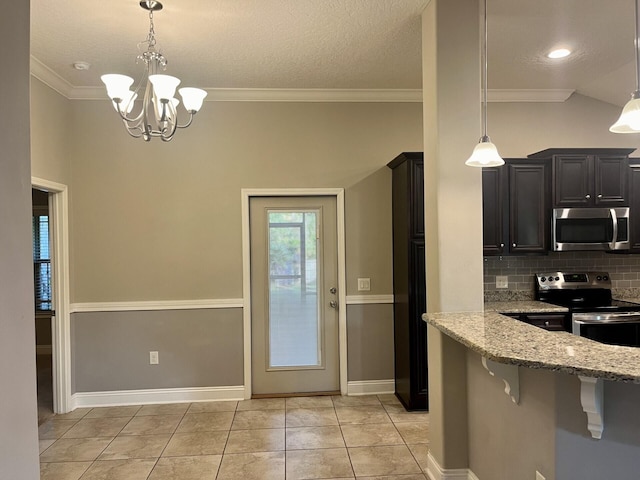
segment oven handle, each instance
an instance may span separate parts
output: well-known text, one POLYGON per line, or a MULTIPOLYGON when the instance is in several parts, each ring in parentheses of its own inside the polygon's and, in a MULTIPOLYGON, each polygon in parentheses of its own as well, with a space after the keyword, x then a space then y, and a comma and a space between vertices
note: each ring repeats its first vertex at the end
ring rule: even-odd
POLYGON ((610 214, 613 224, 613 231, 612 240, 609 246, 611 250, 615 250, 618 237, 618 225, 617 216, 614 208, 610 208, 610 214))
POLYGON ((597 313, 574 313, 572 316, 572 322, 575 324, 600 324, 623 323, 640 323, 640 311, 636 311, 634 312, 626 312, 604 313, 599 314, 597 313))

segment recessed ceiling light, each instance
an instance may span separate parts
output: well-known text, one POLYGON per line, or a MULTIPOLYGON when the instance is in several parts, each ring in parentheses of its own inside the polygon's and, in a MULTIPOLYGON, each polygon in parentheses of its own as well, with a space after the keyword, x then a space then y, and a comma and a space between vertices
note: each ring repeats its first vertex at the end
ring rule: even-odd
POLYGON ((571 53, 571 51, 565 48, 560 48, 554 50, 547 54, 548 58, 555 59, 563 58, 569 56, 571 53))

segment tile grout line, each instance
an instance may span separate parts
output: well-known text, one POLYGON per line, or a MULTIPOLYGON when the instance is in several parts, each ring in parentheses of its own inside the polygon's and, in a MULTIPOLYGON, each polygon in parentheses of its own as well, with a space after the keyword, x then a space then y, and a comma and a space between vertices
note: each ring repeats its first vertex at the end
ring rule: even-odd
MULTIPOLYGON (((150 478, 158 463, 167 447, 173 438, 177 430, 184 419, 188 412, 191 407, 192 403, 189 404, 182 416, 182 417, 176 426, 175 430, 171 434, 167 442, 160 453, 149 473, 147 476, 147 480, 150 478)), ((137 413, 143 408, 138 411, 137 413)))

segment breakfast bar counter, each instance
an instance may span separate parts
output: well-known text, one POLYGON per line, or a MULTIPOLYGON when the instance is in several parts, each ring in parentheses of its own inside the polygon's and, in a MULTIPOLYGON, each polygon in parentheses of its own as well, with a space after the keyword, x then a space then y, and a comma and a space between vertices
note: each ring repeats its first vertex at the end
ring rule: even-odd
MULTIPOLYGON (((423 315, 423 320, 455 340, 489 360, 502 364, 519 366, 536 369, 543 369, 606 380, 640 383, 640 348, 606 345, 565 332, 547 331, 496 312, 496 307, 505 313, 513 313, 518 312, 506 307, 513 302, 503 304, 488 304, 485 312, 447 313, 431 313, 423 315)), ((539 311, 539 305, 532 305, 531 311, 539 311)), ((541 302, 530 302, 536 304, 541 302)))

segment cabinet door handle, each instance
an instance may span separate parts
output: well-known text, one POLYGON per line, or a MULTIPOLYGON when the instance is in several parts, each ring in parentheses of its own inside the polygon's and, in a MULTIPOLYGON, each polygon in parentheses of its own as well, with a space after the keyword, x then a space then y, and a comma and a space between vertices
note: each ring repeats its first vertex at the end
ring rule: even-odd
POLYGON ((604 196, 602 194, 598 194, 598 198, 602 198, 604 196))
POLYGON ((500 246, 500 248, 504 248, 504 243, 501 243, 500 246))
POLYGON ((590 194, 587 194, 585 197, 586 199, 590 199, 591 198, 590 194))
POLYGON ((512 247, 516 247, 517 245, 518 244, 514 243, 513 242, 512 247))

